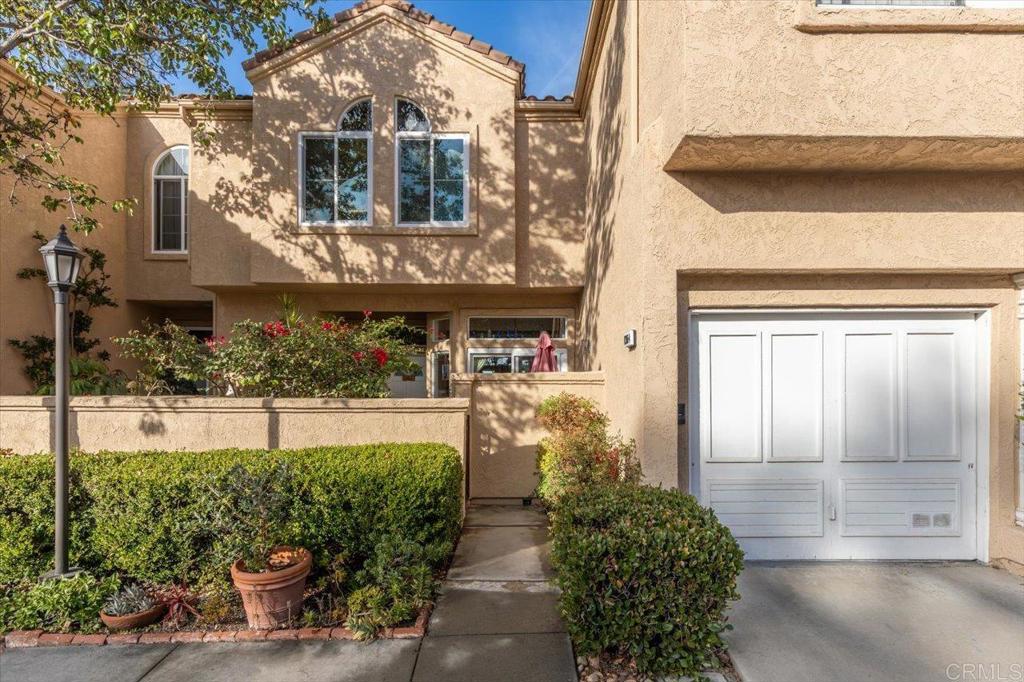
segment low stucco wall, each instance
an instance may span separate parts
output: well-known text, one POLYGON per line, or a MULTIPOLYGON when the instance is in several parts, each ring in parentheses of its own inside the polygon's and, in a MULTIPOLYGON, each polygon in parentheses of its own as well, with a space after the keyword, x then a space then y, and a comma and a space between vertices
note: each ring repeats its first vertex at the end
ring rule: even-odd
POLYGON ((535 465, 538 441, 546 434, 535 419, 536 408, 544 398, 563 392, 578 394, 604 406, 604 375, 600 372, 572 372, 544 374, 456 374, 451 377, 455 396, 470 399, 471 411, 468 465, 470 498, 519 498, 532 496, 538 481, 535 465))
MULTIPOLYGON (((327 445, 352 445, 377 442, 440 442, 454 447, 465 460, 468 399, 384 399, 362 400, 172 397, 113 397, 75 397, 71 402, 71 445, 87 451, 185 450, 192 451, 226 448, 291 448, 327 445)), ((46 397, 0 396, 0 449, 9 449, 21 455, 52 450, 53 398, 46 397)))

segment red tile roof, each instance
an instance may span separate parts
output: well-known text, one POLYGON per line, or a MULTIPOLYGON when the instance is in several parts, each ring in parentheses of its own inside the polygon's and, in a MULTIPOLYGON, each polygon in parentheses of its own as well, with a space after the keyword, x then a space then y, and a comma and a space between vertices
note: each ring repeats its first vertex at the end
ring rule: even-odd
MULTIPOLYGON (((404 13, 429 28, 462 44, 496 62, 508 66, 521 74, 525 73, 525 65, 487 43, 474 38, 470 35, 457 30, 454 26, 441 22, 428 13, 418 9, 405 0, 364 0, 351 8, 338 13, 333 18, 332 27, 338 26, 362 14, 381 6, 387 6, 404 13)), ((296 46, 312 39, 320 35, 312 27, 294 35, 282 46, 262 50, 241 64, 246 71, 250 70, 286 52, 296 46)))

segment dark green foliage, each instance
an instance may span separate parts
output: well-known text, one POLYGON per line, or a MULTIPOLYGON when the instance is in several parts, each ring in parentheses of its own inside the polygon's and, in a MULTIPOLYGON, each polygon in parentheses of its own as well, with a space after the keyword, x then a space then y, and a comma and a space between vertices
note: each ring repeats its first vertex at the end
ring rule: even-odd
MULTIPOLYGON (((217 531, 211 486, 227 485, 237 465, 249 472, 271 471, 286 460, 293 475, 278 482, 290 505, 280 543, 308 548, 321 568, 342 553, 350 566, 361 568, 377 546, 392 538, 418 544, 432 569, 449 557, 460 527, 462 470, 458 453, 440 444, 376 444, 361 446, 268 451, 225 450, 200 453, 169 452, 74 454, 71 459, 71 563, 101 572, 115 572, 127 580, 160 583, 183 583, 196 587, 228 581, 228 565, 221 560, 238 541, 217 531)), ((0 584, 38 576, 52 564, 53 511, 52 506, 53 458, 38 456, 0 458, 0 584)))
POLYGON ((349 614, 346 625, 361 638, 372 637, 380 628, 396 623, 412 620, 420 609, 427 605, 433 595, 434 583, 432 563, 421 544, 396 536, 383 539, 374 549, 373 554, 356 578, 356 583, 365 585, 351 594, 348 601, 349 614))
MULTIPOLYGON (((102 343, 98 337, 91 337, 94 309, 119 306, 110 295, 109 274, 105 271, 106 255, 99 249, 84 246, 85 258, 77 278, 70 290, 69 303, 71 346, 72 352, 70 374, 71 381, 70 392, 74 395, 107 394, 118 392, 122 382, 120 376, 110 372, 105 363, 111 359, 107 350, 92 351, 102 343)), ((53 371, 55 342, 53 337, 37 334, 25 339, 9 339, 9 344, 22 355, 26 363, 24 371, 37 394, 53 394, 54 376, 53 371)), ((25 280, 37 280, 46 288, 47 277, 45 270, 37 267, 27 267, 17 271, 17 278, 25 280)), ((31 237, 41 246, 48 242, 48 238, 36 230, 31 237)))
POLYGON ((577 652, 586 655, 607 651, 632 657, 642 672, 696 674, 715 663, 714 651, 724 646, 719 633, 726 627, 723 613, 730 599, 737 599, 736 579, 742 567, 743 554, 727 528, 719 522, 712 511, 681 491, 642 486, 615 486, 590 487, 575 495, 563 497, 552 519, 553 560, 562 594, 560 604, 577 652))
POLYGON ((72 578, 34 583, 27 582, 4 589, 0 594, 0 631, 37 628, 55 632, 77 631, 83 633, 96 632, 102 625, 98 615, 105 602, 118 591, 119 581, 115 576, 98 579, 85 572, 72 578))

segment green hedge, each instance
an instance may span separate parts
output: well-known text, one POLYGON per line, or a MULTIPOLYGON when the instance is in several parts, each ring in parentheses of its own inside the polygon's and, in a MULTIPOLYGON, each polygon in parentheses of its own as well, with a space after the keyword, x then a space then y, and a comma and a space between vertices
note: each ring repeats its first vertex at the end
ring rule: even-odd
POLYGON ((590 655, 605 651, 632 656, 641 672, 695 674, 715 664, 714 651, 724 645, 719 634, 725 627, 723 612, 730 599, 738 598, 735 581, 742 567, 742 553, 733 537, 709 509, 700 506, 691 495, 647 486, 619 486, 585 488, 580 494, 564 497, 552 518, 552 556, 562 594, 560 604, 568 628, 579 653, 590 655))
MULTIPOLYGON (((74 454, 71 459, 71 526, 70 557, 73 565, 100 572, 114 572, 128 579, 197 586, 227 579, 228 568, 212 560, 219 540, 211 530, 209 487, 237 464, 250 468, 273 466, 279 458, 288 458, 294 471, 290 530, 283 542, 307 547, 323 566, 339 553, 358 566, 370 556, 375 545, 389 539, 409 540, 423 546, 430 561, 437 566, 451 553, 460 526, 462 471, 458 452, 447 446, 436 444, 379 444, 362 446, 266 451, 224 450, 199 453, 163 452, 74 454)), ((53 457, 38 456, 0 458, 0 584, 37 576, 52 566, 53 502, 53 457)))

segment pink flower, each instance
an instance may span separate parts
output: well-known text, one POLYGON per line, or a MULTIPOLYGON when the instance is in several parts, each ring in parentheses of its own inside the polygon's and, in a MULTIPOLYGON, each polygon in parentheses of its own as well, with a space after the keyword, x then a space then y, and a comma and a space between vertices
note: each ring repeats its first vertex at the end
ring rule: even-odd
POLYGON ((387 352, 383 348, 377 347, 372 352, 374 356, 377 363, 378 367, 383 367, 386 363, 389 357, 387 352))
POLYGON ((264 323, 263 328, 263 333, 270 338, 275 338, 279 336, 287 336, 290 334, 290 330, 286 327, 282 321, 278 320, 278 321, 264 323))
POLYGON ((356 362, 362 362, 362 361, 365 357, 365 353, 361 352, 362 351, 358 351, 353 353, 352 354, 353 359, 354 358, 356 362))
POLYGON ((323 322, 321 326, 321 328, 325 331, 331 331, 333 328, 333 324, 330 322, 323 322))
POLYGON ((372 310, 366 309, 367 310, 363 310, 363 313, 365 318, 369 318, 372 316, 373 312, 372 310))

